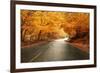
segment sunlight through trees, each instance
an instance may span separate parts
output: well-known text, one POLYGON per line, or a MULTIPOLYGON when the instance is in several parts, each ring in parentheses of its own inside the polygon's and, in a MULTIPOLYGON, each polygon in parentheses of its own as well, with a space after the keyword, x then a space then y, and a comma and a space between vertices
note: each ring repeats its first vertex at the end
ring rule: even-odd
POLYGON ((33 42, 37 40, 48 40, 61 38, 68 37, 72 38, 79 37, 77 38, 85 36, 89 34, 89 14, 87 13, 83 13, 67 12, 61 12, 45 11, 41 11, 25 10, 21 10, 21 38, 22 42, 33 42))

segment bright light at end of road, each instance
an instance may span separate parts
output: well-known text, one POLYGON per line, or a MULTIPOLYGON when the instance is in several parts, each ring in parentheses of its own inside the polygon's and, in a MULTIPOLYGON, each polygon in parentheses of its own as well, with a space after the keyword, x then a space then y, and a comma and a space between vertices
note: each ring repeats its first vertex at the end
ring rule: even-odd
POLYGON ((64 38, 55 40, 53 41, 62 41, 69 40, 69 38, 68 37, 64 38))

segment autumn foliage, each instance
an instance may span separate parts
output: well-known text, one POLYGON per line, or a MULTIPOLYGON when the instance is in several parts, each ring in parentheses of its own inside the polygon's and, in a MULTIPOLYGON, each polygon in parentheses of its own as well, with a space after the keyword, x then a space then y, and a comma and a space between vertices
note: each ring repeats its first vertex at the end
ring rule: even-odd
POLYGON ((89 39, 89 13, 85 13, 71 12, 60 12, 46 11, 42 11, 26 10, 21 10, 21 38, 22 42, 33 42, 39 40, 48 40, 61 38, 68 37, 72 39, 83 38, 90 40, 89 39))
POLYGON ((26 42, 29 41, 44 40, 54 39, 64 37, 66 36, 66 34, 63 29, 62 26, 65 22, 65 14, 62 12, 52 12, 40 11, 36 11, 22 10, 21 13, 21 22, 22 20, 21 27, 21 31, 22 41, 26 42))

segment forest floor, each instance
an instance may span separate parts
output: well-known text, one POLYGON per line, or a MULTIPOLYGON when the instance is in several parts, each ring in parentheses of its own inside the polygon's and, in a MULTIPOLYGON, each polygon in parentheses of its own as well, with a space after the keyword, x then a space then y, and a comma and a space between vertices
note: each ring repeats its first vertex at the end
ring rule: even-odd
POLYGON ((77 40, 69 41, 68 43, 73 46, 78 48, 83 51, 88 52, 89 52, 89 44, 88 40, 82 39, 75 39, 77 40))
POLYGON ((29 48, 33 46, 43 44, 49 42, 47 41, 35 41, 37 42, 33 42, 29 43, 31 42, 27 43, 23 42, 21 44, 21 48, 29 48))

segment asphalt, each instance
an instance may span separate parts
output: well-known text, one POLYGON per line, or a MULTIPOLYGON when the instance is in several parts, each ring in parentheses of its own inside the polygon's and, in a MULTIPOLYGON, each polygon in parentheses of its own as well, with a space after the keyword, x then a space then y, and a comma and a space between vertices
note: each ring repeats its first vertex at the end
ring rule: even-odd
POLYGON ((45 43, 38 45, 33 46, 29 48, 21 48, 21 62, 26 62, 24 63, 29 62, 41 62, 56 61, 60 61, 75 60, 84 60, 89 59, 89 54, 71 45, 67 43, 63 40, 59 40, 61 41, 54 41, 46 43, 45 43))

